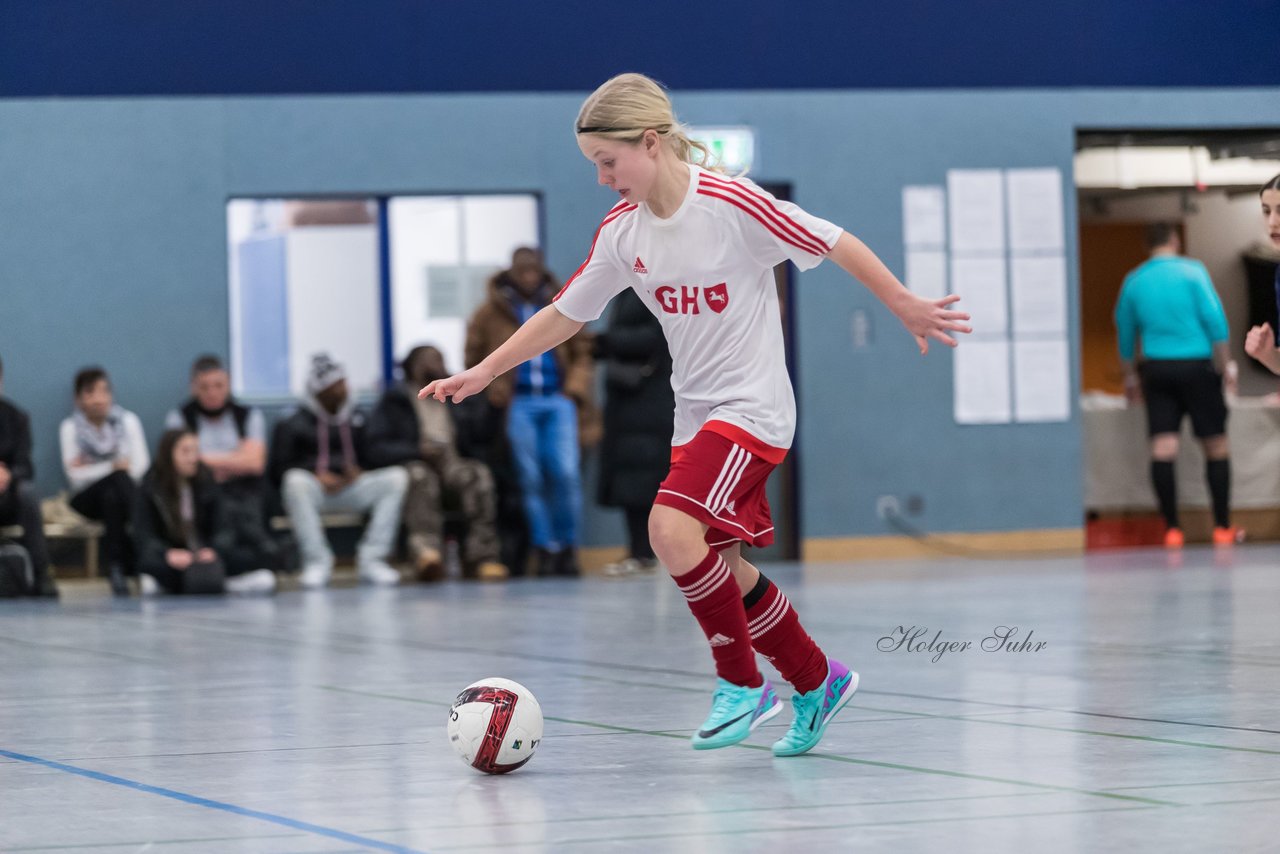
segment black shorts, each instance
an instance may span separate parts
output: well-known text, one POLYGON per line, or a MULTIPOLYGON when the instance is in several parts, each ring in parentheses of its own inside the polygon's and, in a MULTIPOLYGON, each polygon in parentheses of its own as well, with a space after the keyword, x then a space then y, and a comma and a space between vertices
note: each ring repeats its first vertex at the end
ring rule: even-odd
POLYGON ((1225 434, 1227 411, 1222 389, 1222 378, 1210 359, 1196 360, 1150 360, 1138 366, 1147 411, 1149 435, 1180 432, 1183 416, 1190 413, 1194 435, 1201 439, 1225 434))

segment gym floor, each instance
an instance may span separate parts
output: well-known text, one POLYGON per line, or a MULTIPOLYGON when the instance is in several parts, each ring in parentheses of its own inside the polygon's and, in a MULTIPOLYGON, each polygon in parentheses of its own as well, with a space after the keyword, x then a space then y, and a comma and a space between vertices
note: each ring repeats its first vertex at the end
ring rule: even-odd
POLYGON ((1087 557, 768 566, 819 643, 861 673, 861 688, 813 754, 776 760, 767 748, 790 721, 790 708, 737 748, 694 753, 687 738, 708 710, 713 673, 707 646, 676 588, 664 577, 520 581, 491 586, 457 582, 389 590, 349 587, 263 598, 112 600, 99 582, 65 582, 62 602, 0 601, 0 852, 129 852, 546 851, 948 851, 1259 850, 1275 847, 1280 789, 1280 636, 1280 547, 1248 546, 1229 551, 1129 552, 1087 557), (463 765, 445 739, 447 708, 459 688, 488 675, 515 679, 534 691, 546 715, 546 737, 530 764, 510 776, 489 778, 463 765))

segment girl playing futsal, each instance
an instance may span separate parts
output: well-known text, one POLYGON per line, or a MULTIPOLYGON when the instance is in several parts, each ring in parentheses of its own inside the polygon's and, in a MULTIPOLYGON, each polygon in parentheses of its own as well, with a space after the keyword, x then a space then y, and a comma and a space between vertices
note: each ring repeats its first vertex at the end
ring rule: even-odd
POLYGON ((764 484, 793 441, 796 409, 787 371, 773 267, 786 259, 807 270, 827 257, 864 284, 899 318, 925 353, 930 338, 954 347, 948 331, 968 332, 968 315, 949 309, 959 296, 932 301, 913 296, 861 241, 836 226, 772 196, 744 178, 732 178, 709 169, 709 150, 685 136, 663 88, 642 74, 623 74, 605 83, 584 102, 576 122, 577 145, 596 169, 598 181, 621 196, 598 228, 586 259, 553 301, 484 361, 463 373, 427 385, 419 394, 458 402, 483 390, 494 378, 561 343, 600 315, 611 298, 630 286, 661 322, 671 351, 676 402, 671 469, 658 494, 649 521, 653 548, 680 588, 708 640, 719 677, 710 714, 691 740, 695 749, 734 745, 782 709, 776 694, 757 668, 755 651, 767 658, 794 687, 794 720, 788 732, 772 746, 776 756, 795 756, 812 749, 857 688, 858 675, 822 651, 805 631, 785 595, 740 554, 741 543, 764 547, 774 540, 764 484))

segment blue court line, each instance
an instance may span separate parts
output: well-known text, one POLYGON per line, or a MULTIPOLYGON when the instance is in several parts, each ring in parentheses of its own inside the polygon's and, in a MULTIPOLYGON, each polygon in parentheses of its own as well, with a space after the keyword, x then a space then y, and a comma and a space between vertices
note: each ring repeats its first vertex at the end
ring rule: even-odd
POLYGON ((37 757, 0 749, 0 756, 69 773, 96 781, 108 783, 190 804, 271 823, 285 827, 359 845, 363 847, 398 854, 428 854, 422 851, 326 827, 188 794, 66 764, 37 757))

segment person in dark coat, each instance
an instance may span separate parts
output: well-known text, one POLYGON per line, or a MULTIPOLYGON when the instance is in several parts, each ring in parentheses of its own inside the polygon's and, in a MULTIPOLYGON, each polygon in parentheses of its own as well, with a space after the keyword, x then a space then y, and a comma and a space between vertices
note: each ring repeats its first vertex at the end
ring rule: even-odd
POLYGON ((446 506, 457 506, 466 522, 466 532, 461 544, 464 576, 496 581, 508 577, 508 568, 499 561, 501 546, 496 529, 496 497, 493 475, 485 463, 462 454, 455 415, 456 406, 418 397, 417 391, 432 380, 447 376, 442 353, 436 347, 420 346, 413 349, 402 363, 403 381, 386 390, 370 418, 368 433, 368 456, 374 466, 404 466, 410 477, 403 512, 410 548, 421 580, 432 581, 443 578, 445 513, 446 506))
POLYGON ((596 338, 596 357, 602 360, 605 374, 604 432, 601 449, 598 504, 625 510, 629 540, 629 557, 604 569, 609 575, 627 575, 656 569, 658 562, 648 540, 648 517, 660 484, 670 469, 674 403, 671 381, 672 362, 660 323, 634 291, 627 289, 616 299, 607 330, 596 338))
POLYGON ((223 497, 210 471, 200 463, 197 433, 184 429, 169 430, 161 437, 156 459, 136 491, 131 522, 143 595, 192 592, 186 579, 194 566, 218 564, 225 573, 225 591, 235 593, 268 593, 276 590, 275 574, 262 566, 263 555, 252 547, 239 544, 235 529, 226 524, 227 515, 223 497))
MULTIPOLYGON (((15 524, 22 525, 23 533, 19 541, 27 551, 31 561, 35 583, 30 595, 52 598, 58 597, 58 590, 54 581, 44 534, 40 502, 33 485, 32 442, 29 415, 10 401, 0 397, 0 526, 15 524)), ((0 362, 0 391, 3 386, 3 364, 0 362)))

